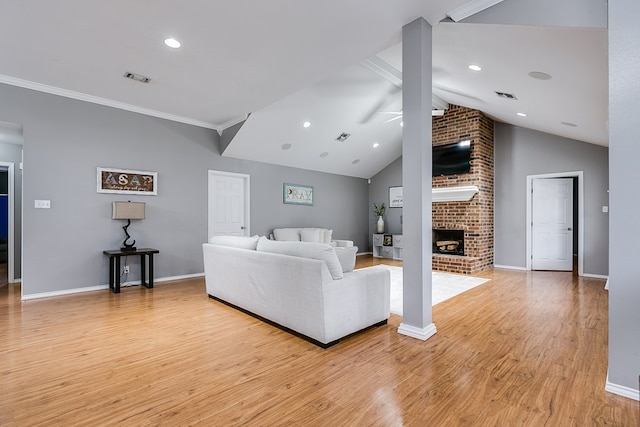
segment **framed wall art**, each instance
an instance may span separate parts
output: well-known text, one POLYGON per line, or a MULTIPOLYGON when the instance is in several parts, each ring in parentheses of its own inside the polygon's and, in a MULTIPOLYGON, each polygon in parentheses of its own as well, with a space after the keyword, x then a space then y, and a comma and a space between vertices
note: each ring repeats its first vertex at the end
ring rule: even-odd
POLYGON ((403 208, 403 187, 399 186, 394 187, 389 187, 389 208, 403 208))
POLYGON ((97 167, 97 193, 127 194, 148 195, 157 195, 157 172, 131 170, 97 167))
POLYGON ((284 183, 283 186, 283 203, 287 204, 306 205, 314 205, 313 199, 314 195, 312 186, 284 183))

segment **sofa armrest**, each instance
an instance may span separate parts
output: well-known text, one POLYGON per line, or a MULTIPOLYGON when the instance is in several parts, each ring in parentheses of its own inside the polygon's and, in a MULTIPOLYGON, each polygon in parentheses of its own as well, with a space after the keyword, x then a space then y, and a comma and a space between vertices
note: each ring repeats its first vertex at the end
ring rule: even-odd
POLYGON ((354 245, 352 240, 334 240, 331 242, 336 244, 334 245, 337 247, 351 247, 354 245))

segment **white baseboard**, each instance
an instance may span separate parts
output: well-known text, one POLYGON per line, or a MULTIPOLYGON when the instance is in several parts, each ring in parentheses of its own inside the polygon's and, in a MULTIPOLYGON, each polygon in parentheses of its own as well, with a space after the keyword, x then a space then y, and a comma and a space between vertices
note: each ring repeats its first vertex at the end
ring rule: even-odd
POLYGON ((583 276, 581 277, 594 278, 608 280, 608 276, 607 275, 603 275, 591 274, 583 273, 583 276))
POLYGON ((622 386, 608 382, 608 376, 605 387, 605 391, 618 395, 631 399, 638 401, 640 401, 640 390, 633 389, 628 387, 622 386))
POLYGON ((504 269, 515 270, 525 271, 529 271, 527 268, 523 267, 514 266, 498 265, 494 264, 494 268, 504 269))
POLYGON ((398 333, 401 334, 425 341, 432 336, 437 332, 435 325, 432 323, 428 325, 424 328, 419 328, 403 323, 401 323, 398 328, 398 333))
POLYGON ((100 285, 98 286, 86 287, 47 292, 34 294, 22 295, 21 300, 24 301, 28 300, 44 298, 61 296, 93 291, 109 289, 109 285, 100 285))
MULTIPOLYGON (((109 285, 102 285, 62 290, 58 291, 47 292, 34 294, 22 295, 21 301, 44 298, 62 296, 80 293, 109 289, 109 285)), ((192 278, 203 277, 205 273, 196 273, 185 275, 173 276, 158 278, 154 278, 154 284, 159 283, 179 280, 183 280, 192 278)), ((139 281, 132 281, 121 284, 121 287, 125 287, 135 285, 140 285, 142 281, 138 280, 139 281)))

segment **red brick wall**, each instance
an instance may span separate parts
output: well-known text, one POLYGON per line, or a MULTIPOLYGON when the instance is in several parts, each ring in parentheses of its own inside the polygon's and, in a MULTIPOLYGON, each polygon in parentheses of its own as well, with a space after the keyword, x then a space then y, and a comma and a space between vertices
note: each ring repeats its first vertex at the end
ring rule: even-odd
POLYGON ((493 265, 494 255, 494 215, 494 157, 493 153, 494 129, 493 121, 479 111, 459 106, 451 105, 442 117, 433 117, 432 126, 433 146, 469 140, 471 144, 471 172, 466 174, 433 177, 433 187, 439 188, 472 185, 478 186, 479 192, 470 201, 462 202, 433 203, 433 228, 465 230, 465 256, 433 254, 433 269, 468 274, 483 270, 493 265))

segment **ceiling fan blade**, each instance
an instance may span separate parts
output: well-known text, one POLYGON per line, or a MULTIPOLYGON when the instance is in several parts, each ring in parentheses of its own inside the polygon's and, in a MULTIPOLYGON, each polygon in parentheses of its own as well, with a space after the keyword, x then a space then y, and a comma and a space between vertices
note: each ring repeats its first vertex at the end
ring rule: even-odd
POLYGON ((402 119, 402 115, 398 115, 400 116, 394 117, 385 121, 384 123, 388 123, 399 119, 402 119))

